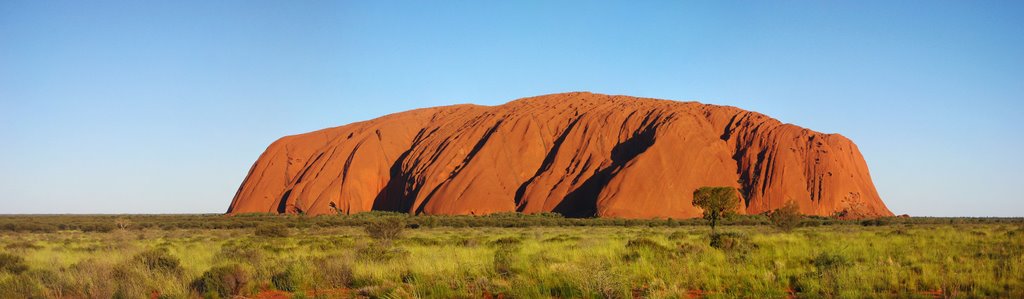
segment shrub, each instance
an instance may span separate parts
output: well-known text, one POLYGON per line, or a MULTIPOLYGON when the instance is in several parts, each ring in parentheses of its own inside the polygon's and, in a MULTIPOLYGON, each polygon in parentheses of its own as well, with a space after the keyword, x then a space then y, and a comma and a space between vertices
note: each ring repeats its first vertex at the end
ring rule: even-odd
MULTIPOLYGON (((627 286, 625 277, 611 270, 611 264, 605 261, 592 261, 583 264, 570 273, 570 279, 572 286, 583 294, 577 294, 567 293, 565 297, 580 298, 626 298, 635 297, 623 293, 627 286)), ((647 297, 637 293, 637 298, 642 298, 647 297)))
POLYGON ((147 269, 151 271, 156 271, 168 273, 177 273, 181 271, 180 260, 172 255, 165 249, 160 248, 158 249, 153 249, 142 252, 136 255, 133 260, 141 264, 147 269))
POLYGON ((668 249, 667 247, 650 239, 646 238, 638 238, 627 241, 626 248, 633 249, 643 249, 655 251, 667 251, 668 249))
POLYGON ((405 241, 411 244, 414 244, 422 246, 438 246, 442 244, 441 242, 435 239, 430 238, 416 237, 413 237, 405 239, 405 241))
POLYGON ((215 267, 207 271, 192 284, 193 289, 199 293, 207 297, 223 298, 240 295, 249 282, 249 274, 239 265, 235 264, 215 267))
POLYGON ((94 259, 86 259, 69 266, 69 272, 72 276, 86 280, 76 287, 82 294, 86 298, 112 298, 117 290, 116 284, 114 280, 109 278, 114 276, 115 269, 111 264, 98 261, 94 259))
POLYGON ((667 239, 672 240, 678 240, 687 239, 690 235, 686 232, 680 231, 676 231, 671 233, 667 236, 667 239))
POLYGON ((480 238, 474 237, 456 236, 452 236, 447 242, 453 245, 463 247, 473 247, 481 245, 484 242, 480 238))
POLYGON ((401 248, 396 248, 387 243, 376 243, 357 249, 356 252, 357 258, 367 261, 376 262, 385 262, 396 258, 403 257, 409 253, 401 248))
POLYGON ((863 226, 884 226, 888 225, 893 224, 893 217, 879 217, 881 218, 867 219, 863 220, 859 223, 863 226))
POLYGON ((822 252, 815 257, 811 262, 817 270, 818 277, 821 279, 822 287, 820 291, 823 297, 834 297, 839 294, 842 288, 837 277, 840 271, 851 263, 844 256, 825 252, 822 252))
POLYGON ((815 267, 818 270, 819 274, 823 274, 832 271, 843 268, 849 264, 849 262, 843 255, 834 254, 823 252, 816 256, 811 262, 815 267))
POLYGON ((295 292, 299 290, 301 286, 301 278, 299 274, 296 270, 294 266, 290 266, 285 268, 285 270, 276 274, 271 277, 271 281, 275 288, 282 291, 295 292))
POLYGON ((264 258, 264 253, 254 245, 250 243, 242 243, 242 244, 230 242, 223 245, 217 257, 219 259, 232 260, 245 263, 252 265, 260 264, 264 258))
POLYGON ((389 241, 397 239, 401 237, 401 235, 406 227, 404 222, 401 218, 395 217, 390 217, 380 220, 368 222, 364 228, 366 232, 371 238, 382 241, 389 241))
POLYGON ((790 231, 796 227, 799 226, 803 216, 800 214, 798 205, 793 201, 789 201, 780 208, 770 213, 769 218, 773 226, 784 231, 790 231))
POLYGON ((7 253, 0 253, 0 272, 6 272, 14 274, 19 274, 29 269, 25 262, 23 258, 19 256, 7 253))
POLYGON ((728 251, 733 250, 742 249, 746 248, 746 239, 743 235, 736 233, 728 232, 723 233, 717 233, 711 235, 709 245, 712 247, 722 250, 728 251))
POLYGON ((562 242, 577 241, 581 240, 581 237, 577 236, 573 236, 562 234, 556 236, 545 239, 541 242, 562 242))
POLYGON ((490 245, 499 246, 497 247, 510 246, 516 246, 520 244, 522 240, 516 237, 504 237, 498 239, 491 242, 490 241, 490 245))
POLYGON ((40 249, 43 247, 35 244, 35 243, 28 241, 17 241, 19 242, 14 242, 9 244, 5 246, 6 249, 11 250, 23 250, 21 251, 30 250, 40 249))
POLYGON ((704 247, 689 243, 679 243, 678 246, 677 251, 680 256, 683 256, 702 253, 704 251, 704 247))
POLYGON ((1015 230, 1011 230, 1006 232, 1006 236, 1010 237, 1023 236, 1024 236, 1024 227, 1022 227, 1015 230))
POLYGON ((354 276, 352 267, 343 257, 324 257, 313 260, 314 271, 317 275, 314 276, 314 281, 319 288, 335 289, 351 287, 354 276))
POLYGON ((138 267, 134 265, 126 263, 122 263, 114 266, 109 276, 100 278, 112 280, 114 288, 113 298, 142 298, 149 294, 146 284, 147 279, 146 276, 156 272, 149 272, 142 267, 138 267))
POLYGON ((622 257, 626 261, 635 261, 641 258, 645 253, 654 255, 655 258, 663 258, 670 257, 674 254, 670 248, 650 239, 641 237, 627 241, 626 247, 629 251, 622 257))
MULTIPOLYGON (((17 223, 7 223, 0 226, 0 230, 23 232, 44 233, 48 233, 57 231, 58 226, 52 224, 30 223, 24 223, 21 222, 17 223)), ((8 219, 19 219, 23 217, 11 217, 8 219)))
POLYGON ((510 277, 515 273, 514 264, 516 257, 519 252, 519 242, 508 242, 506 243, 499 243, 494 255, 493 264, 495 272, 504 277, 510 277))
POLYGON ((255 235, 260 237, 264 237, 279 238, 287 237, 291 234, 287 226, 281 225, 262 225, 264 226, 257 227, 255 231, 255 235))
MULTIPOLYGON (((55 297, 60 298, 66 298, 71 296, 58 296, 58 294, 64 294, 75 289, 73 282, 68 276, 58 274, 57 272, 50 270, 32 270, 31 273, 34 278, 39 282, 41 289, 48 293, 51 298, 55 297)), ((61 271, 62 272, 66 271, 66 268, 61 271)), ((0 298, 4 298, 2 295, 0 298)))
POLYGON ((105 233, 113 231, 115 228, 114 224, 110 223, 95 223, 91 224, 86 224, 79 227, 82 232, 96 232, 105 233))
POLYGON ((6 279, 0 279, 0 298, 43 298, 43 290, 36 279, 26 273, 23 274, 15 275, 6 279))

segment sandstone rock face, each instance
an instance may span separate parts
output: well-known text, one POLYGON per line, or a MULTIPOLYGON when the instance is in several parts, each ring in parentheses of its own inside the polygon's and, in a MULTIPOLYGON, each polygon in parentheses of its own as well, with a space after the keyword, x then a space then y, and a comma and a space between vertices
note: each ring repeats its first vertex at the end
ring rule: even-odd
POLYGON ((761 114, 726 106, 586 93, 564 93, 521 99, 498 106, 457 105, 414 110, 342 126, 282 138, 271 144, 255 163, 234 198, 227 213, 268 213, 349 214, 373 210, 399 211, 420 214, 486 214, 500 212, 555 212, 574 217, 675 218, 701 217, 701 209, 691 205, 693 191, 702 186, 734 186, 742 195, 741 213, 761 213, 780 207, 787 201, 797 201, 802 213, 816 215, 843 213, 850 217, 891 216, 871 181, 867 166, 854 143, 839 134, 823 134, 778 121, 761 114))

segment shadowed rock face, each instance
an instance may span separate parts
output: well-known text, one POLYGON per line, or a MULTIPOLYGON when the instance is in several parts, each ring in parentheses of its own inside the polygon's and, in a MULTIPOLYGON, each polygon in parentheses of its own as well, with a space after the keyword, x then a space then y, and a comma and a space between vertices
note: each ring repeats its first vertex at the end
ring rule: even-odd
POLYGON ((587 93, 564 93, 521 99, 498 106, 459 105, 413 110, 362 122, 282 138, 271 144, 255 163, 234 198, 227 213, 266 212, 324 214, 383 210, 425 214, 486 214, 498 212, 556 212, 569 216, 692 218, 701 216, 701 210, 691 204, 693 191, 702 186, 734 186, 742 192, 742 213, 757 214, 780 207, 787 201, 797 201, 802 213, 817 215, 844 213, 851 217, 892 216, 880 199, 859 150, 849 139, 837 134, 823 134, 733 107, 587 93))

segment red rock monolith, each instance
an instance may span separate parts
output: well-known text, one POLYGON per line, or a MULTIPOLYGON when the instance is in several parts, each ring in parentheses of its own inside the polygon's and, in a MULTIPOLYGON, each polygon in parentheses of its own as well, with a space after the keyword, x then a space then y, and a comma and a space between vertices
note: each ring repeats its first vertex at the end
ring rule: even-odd
POLYGON ((870 177, 867 166, 854 142, 840 135, 820 133, 782 122, 761 114, 732 107, 685 102, 575 92, 520 99, 498 106, 458 105, 413 110, 356 123, 282 138, 272 143, 257 160, 232 201, 227 213, 265 213, 350 214, 374 210, 398 211, 419 214, 466 214, 481 215, 500 212, 555 212, 574 217, 673 218, 699 217, 702 211, 691 204, 693 191, 702 186, 736 186, 744 200, 740 213, 757 214, 779 208, 787 201, 795 201, 803 214, 820 215, 844 214, 854 218, 892 215, 880 199, 870 177))

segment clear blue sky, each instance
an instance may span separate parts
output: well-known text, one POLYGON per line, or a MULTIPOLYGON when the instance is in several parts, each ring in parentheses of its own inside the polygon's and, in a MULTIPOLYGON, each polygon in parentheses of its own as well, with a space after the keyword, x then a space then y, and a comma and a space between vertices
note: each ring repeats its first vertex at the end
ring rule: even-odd
POLYGON ((584 1, 364 1, 5 1, 0 2, 0 213, 223 213, 252 163, 270 142, 281 136, 335 126, 414 108, 461 103, 498 104, 516 98, 557 92, 584 91, 684 100, 737 106, 822 132, 838 132, 853 139, 863 152, 882 198, 895 213, 937 216, 1024 216, 1024 132, 1024 1, 634 1, 612 2, 584 1))

